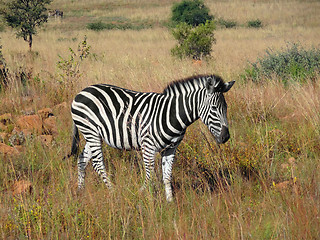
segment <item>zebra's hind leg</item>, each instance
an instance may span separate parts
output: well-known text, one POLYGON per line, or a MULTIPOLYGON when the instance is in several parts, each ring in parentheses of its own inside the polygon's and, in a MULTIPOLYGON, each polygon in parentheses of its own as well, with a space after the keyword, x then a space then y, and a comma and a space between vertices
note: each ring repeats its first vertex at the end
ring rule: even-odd
POLYGON ((79 190, 84 188, 85 180, 85 170, 92 156, 92 153, 88 143, 87 142, 82 152, 79 156, 78 161, 78 188, 79 190))
POLYGON ((150 147, 144 146, 142 150, 143 154, 143 159, 145 170, 145 180, 143 185, 140 189, 140 191, 144 190, 149 183, 150 181, 151 176, 154 172, 154 161, 156 152, 154 148, 152 147, 150 147))
POLYGON ((99 142, 91 143, 90 142, 90 146, 92 153, 92 162, 94 170, 95 170, 109 189, 113 188, 110 180, 106 172, 105 164, 104 163, 103 158, 102 147, 102 143, 100 140, 99 142))

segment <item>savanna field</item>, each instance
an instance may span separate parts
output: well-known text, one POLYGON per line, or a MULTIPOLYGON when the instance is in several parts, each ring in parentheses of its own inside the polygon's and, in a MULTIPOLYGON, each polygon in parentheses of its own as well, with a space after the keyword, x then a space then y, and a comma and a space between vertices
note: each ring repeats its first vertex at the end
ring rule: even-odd
MULTIPOLYGON (((28 50, 28 44, 21 39, 17 39, 11 28, 1 25, 0 41, 9 79, 6 88, 2 88, 0 93, 1 149, 10 147, 10 152, 0 154, 0 239, 320 239, 320 84, 319 69, 301 82, 289 76, 279 77, 274 73, 259 79, 254 78, 255 73, 251 66, 271 53, 284 52, 292 46, 317 52, 320 47, 320 2, 291 0, 276 1, 252 0, 229 0, 205 1, 217 23, 214 33, 216 41, 212 48, 211 58, 201 61, 173 57, 170 51, 176 43, 168 26, 172 5, 178 1, 164 0, 109 1, 97 0, 86 1, 54 0, 48 8, 63 10, 63 18, 49 18, 34 37, 32 51, 28 50), (77 164, 74 158, 63 159, 70 152, 72 136, 72 124, 70 105, 75 95, 88 84, 105 83, 139 91, 160 92, 172 81, 195 75, 215 73, 219 75, 226 81, 236 80, 235 86, 225 95, 228 106, 228 116, 231 139, 223 145, 217 145, 205 125, 199 120, 189 127, 185 137, 178 149, 173 169, 174 202, 166 203, 159 154, 152 183, 145 191, 138 191, 144 180, 141 152, 115 150, 104 145, 104 156, 108 172, 116 189, 110 192, 91 167, 87 167, 86 188, 81 194, 77 190, 77 164), (40 115, 40 130, 20 136, 18 126, 22 116, 40 115), (104 23, 110 27, 97 32, 88 28, 91 23, 104 23), (221 19, 237 22, 236 27, 228 28, 223 26, 221 19), (248 27, 246 22, 258 19, 263 23, 258 27, 248 27), (45 118, 55 120, 48 123, 45 118)), ((297 65, 293 72, 299 73, 297 65)))

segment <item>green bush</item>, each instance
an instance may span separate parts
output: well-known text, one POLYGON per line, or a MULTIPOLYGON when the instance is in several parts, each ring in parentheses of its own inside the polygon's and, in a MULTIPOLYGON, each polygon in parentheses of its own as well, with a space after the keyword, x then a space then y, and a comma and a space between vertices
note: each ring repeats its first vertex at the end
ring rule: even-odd
POLYGON ((112 29, 121 30, 139 30, 143 29, 150 28, 152 27, 152 23, 145 21, 131 22, 127 20, 126 21, 110 22, 106 23, 99 21, 100 22, 90 23, 87 26, 88 29, 96 31, 109 30, 114 30, 112 29))
POLYGON ((237 22, 232 20, 226 20, 222 18, 220 18, 217 23, 221 26, 227 28, 233 28, 237 26, 237 22))
POLYGON ((246 79, 252 79, 253 81, 257 81, 267 79, 271 79, 275 78, 280 79, 283 83, 287 83, 289 80, 297 82, 302 82, 306 80, 315 77, 315 75, 320 74, 320 49, 312 48, 308 50, 304 49, 300 44, 292 43, 287 45, 286 49, 277 52, 271 49, 266 50, 266 54, 264 57, 260 58, 254 63, 250 63, 251 66, 247 68, 242 76, 246 79))
POLYGON ((90 54, 91 46, 88 44, 86 35, 83 40, 79 43, 76 51, 69 47, 69 52, 70 54, 68 58, 64 58, 58 54, 60 60, 57 62, 57 66, 59 73, 59 78, 56 79, 59 84, 59 89, 56 93, 56 97, 63 99, 67 99, 74 94, 76 93, 71 90, 75 90, 78 85, 82 75, 80 67, 83 62, 90 54))
POLYGON ((181 23, 186 23, 193 26, 197 26, 201 24, 205 24, 207 20, 208 21, 209 21, 213 20, 213 16, 209 14, 209 8, 207 8, 204 4, 202 0, 184 0, 181 2, 177 3, 173 5, 172 10, 172 15, 171 20, 174 25, 177 25, 181 23))
POLYGON ((124 23, 107 23, 106 25, 106 29, 110 30, 114 29, 123 30, 140 30, 150 28, 152 27, 152 24, 142 22, 140 23, 135 24, 135 23, 126 22, 124 23))
POLYGON ((252 28, 260 28, 262 27, 262 23, 261 20, 257 19, 255 20, 251 20, 247 22, 247 27, 252 28))
POLYGON ((0 32, 4 32, 5 30, 5 25, 4 24, 0 22, 0 32))
POLYGON ((107 24, 104 23, 100 21, 99 22, 89 23, 87 26, 88 29, 96 31, 101 31, 107 28, 107 24))
POLYGON ((191 57, 194 59, 201 59, 210 55, 212 48, 212 44, 215 43, 214 33, 215 25, 213 21, 208 21, 204 24, 200 24, 200 25, 196 27, 192 27, 186 23, 182 23, 178 25, 172 32, 174 38, 178 41, 178 45, 171 50, 172 54, 180 58, 187 57, 191 57))

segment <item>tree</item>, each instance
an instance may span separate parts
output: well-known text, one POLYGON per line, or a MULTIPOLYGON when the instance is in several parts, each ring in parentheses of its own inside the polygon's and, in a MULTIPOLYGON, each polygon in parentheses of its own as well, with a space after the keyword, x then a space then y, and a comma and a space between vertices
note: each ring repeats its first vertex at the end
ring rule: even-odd
POLYGON ((178 45, 174 47, 171 51, 172 55, 176 56, 180 58, 188 57, 199 60, 205 57, 210 56, 212 48, 212 44, 215 43, 215 40, 213 31, 215 30, 214 17, 209 14, 209 8, 204 5, 203 0, 184 0, 180 2, 175 4, 174 4, 172 8, 172 12, 171 21, 175 26, 172 30, 173 37, 178 41, 178 45))
POLYGON ((213 20, 213 16, 209 14, 209 8, 205 6, 202 0, 184 0, 181 2, 179 2, 173 5, 172 10, 172 12, 171 21, 176 25, 180 23, 186 23, 195 27, 201 24, 205 24, 207 20, 213 20))
POLYGON ((180 58, 186 57, 190 57, 197 60, 210 56, 212 48, 212 44, 215 43, 214 33, 213 32, 215 29, 215 25, 213 21, 208 21, 204 24, 201 24, 196 27, 192 27, 192 26, 185 23, 180 23, 175 29, 171 30, 174 37, 178 42, 178 45, 173 48, 171 52, 174 56, 178 56, 180 58))
POLYGON ((47 22, 48 16, 46 12, 47 10, 46 5, 50 4, 53 0, 10 0, 5 3, 4 7, 2 10, 2 14, 4 18, 8 25, 16 30, 16 34, 18 38, 22 38, 29 43, 29 48, 31 51, 33 40, 33 35, 37 34, 36 28, 40 26, 45 22, 47 22))

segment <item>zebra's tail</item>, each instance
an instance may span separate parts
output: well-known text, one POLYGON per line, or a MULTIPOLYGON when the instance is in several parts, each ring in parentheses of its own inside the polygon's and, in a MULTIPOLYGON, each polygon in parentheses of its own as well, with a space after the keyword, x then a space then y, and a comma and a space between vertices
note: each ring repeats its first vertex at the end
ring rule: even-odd
POLYGON ((79 143, 80 139, 79 136, 79 132, 77 127, 73 122, 73 137, 71 151, 71 155, 77 155, 79 150, 79 143))
POLYGON ((69 158, 74 155, 76 157, 78 156, 79 150, 79 144, 80 140, 79 133, 77 126, 73 123, 73 136, 71 149, 71 153, 64 157, 63 159, 69 158))

